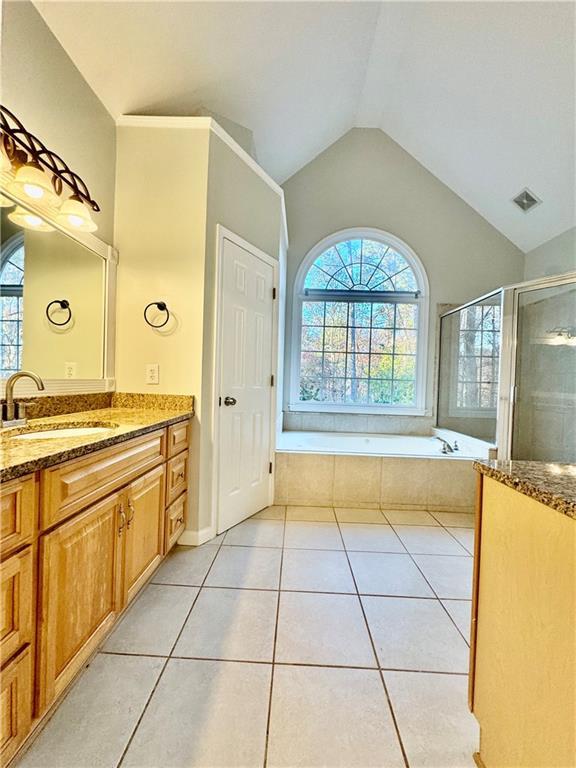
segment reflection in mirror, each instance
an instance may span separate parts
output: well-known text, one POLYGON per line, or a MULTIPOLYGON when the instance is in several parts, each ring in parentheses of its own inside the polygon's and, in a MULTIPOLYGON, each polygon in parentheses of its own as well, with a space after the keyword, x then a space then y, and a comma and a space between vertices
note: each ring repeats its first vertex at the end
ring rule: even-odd
POLYGON ((496 419, 498 395, 501 324, 501 291, 441 317, 439 381, 438 388, 438 426, 491 442, 496 440, 496 419))
POLYGON ((21 369, 32 370, 47 379, 95 379, 103 377, 105 289, 105 262, 101 257, 77 241, 58 230, 47 232, 24 229, 8 219, 9 210, 2 207, 0 227, 0 378, 4 379, 21 369), (47 313, 48 304, 63 301, 69 302, 69 310, 53 304, 47 313))

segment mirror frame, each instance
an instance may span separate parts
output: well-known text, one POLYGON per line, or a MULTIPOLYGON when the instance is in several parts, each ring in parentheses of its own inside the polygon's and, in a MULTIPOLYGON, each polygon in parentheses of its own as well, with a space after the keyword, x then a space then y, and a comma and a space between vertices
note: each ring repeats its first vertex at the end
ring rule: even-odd
MULTIPOLYGON (((48 215, 41 207, 20 198, 2 187, 1 191, 3 195, 13 200, 15 204, 24 208, 37 215, 57 230, 76 241, 102 259, 104 263, 104 287, 103 308, 104 326, 102 357, 102 377, 95 379, 43 379, 45 386, 45 394, 55 395, 62 394, 76 394, 107 391, 113 391, 115 387, 115 333, 116 311, 116 291, 118 252, 115 248, 91 233, 68 230, 48 215)), ((18 384, 18 393, 25 397, 36 395, 38 391, 32 381, 22 380, 18 384)), ((6 379, 0 379, 0 397, 4 397, 6 379)))

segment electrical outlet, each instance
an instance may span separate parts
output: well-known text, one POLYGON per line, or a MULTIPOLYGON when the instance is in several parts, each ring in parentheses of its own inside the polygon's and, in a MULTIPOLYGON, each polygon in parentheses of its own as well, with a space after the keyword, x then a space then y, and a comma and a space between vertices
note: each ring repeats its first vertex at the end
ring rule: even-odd
POLYGON ((145 367, 145 383, 154 385, 159 384, 159 363, 148 363, 145 367))
POLYGON ((64 379, 75 379, 77 376, 77 362, 65 362, 64 367, 64 379))

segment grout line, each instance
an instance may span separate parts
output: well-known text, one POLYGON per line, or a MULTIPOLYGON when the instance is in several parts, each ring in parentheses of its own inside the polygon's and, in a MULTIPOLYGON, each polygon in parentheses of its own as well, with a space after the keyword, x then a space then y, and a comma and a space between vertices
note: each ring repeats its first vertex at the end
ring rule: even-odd
POLYGON ((190 608, 182 624, 180 631, 173 644, 169 654, 164 663, 157 679, 149 696, 129 738, 118 762, 116 768, 120 768, 146 712, 162 678, 169 662, 172 654, 179 640, 184 628, 201 592, 202 587, 222 547, 223 539, 216 548, 215 546, 215 552, 202 582, 202 586, 199 588, 190 608))
MULTIPOLYGON (((346 548, 345 551, 352 579, 356 589, 356 596, 361 609, 367 631, 382 684, 396 734, 405 766, 406 768, 410 768, 405 748, 402 739, 390 696, 380 664, 378 657, 374 640, 372 636, 363 604, 360 595, 354 572, 346 548)), ((339 531, 344 547, 345 543, 340 526, 337 522, 339 531)))
POLYGON ((284 552, 284 548, 286 532, 286 523, 287 507, 285 507, 285 514, 282 544, 282 551, 280 565, 278 587, 278 595, 276 609, 275 631, 274 632, 271 675, 270 682, 270 689, 265 738, 265 744, 263 764, 264 768, 266 768, 268 759, 269 738, 271 721, 272 703, 274 679, 274 673, 276 661, 276 651, 278 631, 281 591, 284 552))

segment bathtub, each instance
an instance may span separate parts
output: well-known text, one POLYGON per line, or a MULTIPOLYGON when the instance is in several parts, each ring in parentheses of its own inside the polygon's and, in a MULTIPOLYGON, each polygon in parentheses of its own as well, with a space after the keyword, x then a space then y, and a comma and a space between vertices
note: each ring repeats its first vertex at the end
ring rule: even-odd
POLYGON ((465 459, 488 458, 491 447, 489 443, 447 430, 436 429, 433 434, 421 435, 368 434, 329 432, 284 431, 277 438, 276 451, 283 452, 330 454, 335 455, 358 455, 388 457, 408 457, 454 459, 465 459), (443 445, 439 436, 454 446, 457 442, 458 450, 453 453, 442 454, 443 445))

